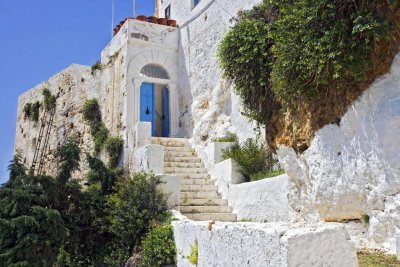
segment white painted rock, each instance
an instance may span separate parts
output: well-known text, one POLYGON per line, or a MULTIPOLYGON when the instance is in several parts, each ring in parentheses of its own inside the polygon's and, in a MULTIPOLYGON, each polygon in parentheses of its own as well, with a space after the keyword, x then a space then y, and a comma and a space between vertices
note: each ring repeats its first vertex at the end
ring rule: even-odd
POLYGON ((370 218, 367 236, 371 241, 393 250, 395 245, 394 233, 400 228, 400 137, 400 54, 395 57, 389 73, 377 79, 351 107, 341 120, 340 126, 331 124, 326 126, 317 132, 309 148, 301 155, 296 155, 292 149, 283 147, 279 149, 278 156, 280 161, 290 178, 289 202, 300 218, 310 221, 317 220, 335 221, 359 219, 366 213, 370 218))
POLYGON ((198 241, 198 267, 209 266, 221 267, 232 266, 250 266, 254 267, 261 266, 265 267, 302 266, 344 266, 348 267, 357 266, 356 252, 353 244, 349 241, 349 237, 343 226, 333 223, 316 225, 311 227, 298 224, 294 225, 274 223, 222 223, 210 224, 206 222, 187 221, 173 221, 174 234, 178 252, 178 267, 194 266, 186 259, 191 252, 191 245, 198 241))

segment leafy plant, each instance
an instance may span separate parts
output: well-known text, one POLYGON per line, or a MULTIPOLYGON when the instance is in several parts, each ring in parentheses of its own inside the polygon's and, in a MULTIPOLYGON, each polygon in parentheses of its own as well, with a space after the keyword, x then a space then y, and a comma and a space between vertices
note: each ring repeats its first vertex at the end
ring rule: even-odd
POLYGON ((261 144, 254 139, 250 138, 241 144, 237 141, 232 144, 229 148, 223 151, 223 158, 226 159, 232 158, 240 167, 240 172, 243 174, 247 181, 251 181, 251 176, 260 173, 270 171, 275 163, 267 146, 261 144))
POLYGON ((256 181, 264 179, 278 176, 285 173, 286 172, 282 169, 275 169, 277 170, 272 169, 272 170, 265 171, 254 174, 250 176, 250 180, 252 181, 256 181))
POLYGON ((193 245, 190 245, 191 249, 190 254, 188 257, 189 262, 193 265, 196 265, 197 267, 198 261, 198 241, 196 240, 193 245))
POLYGON ((49 89, 48 88, 44 88, 46 89, 43 89, 42 94, 44 98, 44 106, 47 111, 52 109, 55 108, 56 104, 56 96, 52 95, 49 89))
POLYGON ((176 251, 176 247, 173 234, 173 230, 172 225, 168 223, 169 224, 157 225, 147 234, 142 243, 143 253, 142 266, 149 267, 154 267, 166 265, 175 263, 176 251))
POLYGON ((109 165, 112 167, 116 167, 118 163, 118 161, 122 152, 124 143, 123 139, 120 137, 109 137, 105 143, 105 148, 108 154, 109 158, 109 165))
POLYGON ((236 134, 235 134, 225 137, 216 138, 212 139, 212 142, 234 142, 238 140, 236 139, 238 139, 236 134))

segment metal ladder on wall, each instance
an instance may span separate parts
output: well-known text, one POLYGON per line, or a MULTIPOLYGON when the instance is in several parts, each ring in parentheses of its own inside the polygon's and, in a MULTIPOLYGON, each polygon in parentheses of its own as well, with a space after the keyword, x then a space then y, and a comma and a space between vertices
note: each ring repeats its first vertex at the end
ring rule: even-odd
POLYGON ((35 170, 37 175, 41 175, 43 171, 44 161, 47 154, 48 144, 55 113, 55 107, 54 107, 49 111, 45 111, 41 120, 41 125, 38 138, 36 142, 35 152, 34 155, 32 163, 31 168, 32 173, 35 174, 35 170), (42 147, 43 136, 44 138, 44 143, 42 147), (48 117, 48 113, 50 113, 49 119, 48 117))

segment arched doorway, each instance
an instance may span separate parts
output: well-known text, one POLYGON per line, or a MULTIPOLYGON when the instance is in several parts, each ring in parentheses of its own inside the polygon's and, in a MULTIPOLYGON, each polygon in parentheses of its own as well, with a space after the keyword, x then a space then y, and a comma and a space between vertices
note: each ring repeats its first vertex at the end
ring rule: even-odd
POLYGON ((140 121, 150 122, 152 126, 152 136, 163 137, 170 137, 170 101, 169 90, 167 86, 170 78, 168 72, 161 66, 157 64, 148 64, 143 67, 140 72, 141 76, 144 77, 145 82, 142 83, 140 87, 140 121))

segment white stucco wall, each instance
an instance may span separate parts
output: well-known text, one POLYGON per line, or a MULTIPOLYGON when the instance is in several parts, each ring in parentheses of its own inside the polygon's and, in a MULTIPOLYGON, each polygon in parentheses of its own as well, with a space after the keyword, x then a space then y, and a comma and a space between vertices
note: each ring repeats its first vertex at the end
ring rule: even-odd
POLYGON ((297 211, 298 218, 310 221, 319 220, 334 221, 360 219, 364 213, 369 216, 369 223, 367 227, 366 238, 372 242, 391 249, 395 251, 395 233, 400 229, 400 212, 398 208, 400 203, 400 68, 400 54, 395 57, 390 72, 376 80, 348 110, 341 120, 340 126, 331 124, 326 126, 317 132, 308 150, 301 155, 296 155, 292 149, 281 147, 278 152, 279 159, 290 178, 290 187, 289 200, 293 209, 297 211))
POLYGON ((304 266, 344 266, 348 267, 357 266, 357 262, 355 249, 343 227, 337 224, 323 224, 312 226, 282 224, 276 223, 225 223, 219 222, 212 224, 205 222, 196 222, 185 220, 173 222, 175 240, 178 252, 178 267, 194 266, 187 259, 191 251, 190 246, 198 242, 198 267, 213 266, 249 266, 254 267, 261 266, 265 267, 304 266))
POLYGON ((230 19, 236 15, 239 10, 250 8, 261 0, 228 1, 214 0, 202 0, 199 5, 192 9, 192 4, 190 0, 185 1, 175 0, 159 0, 160 16, 164 16, 164 9, 171 4, 171 17, 177 20, 180 28, 179 55, 178 60, 179 82, 181 87, 179 107, 180 111, 180 136, 193 138, 193 143, 204 147, 212 138, 226 136, 236 132, 241 141, 254 135, 255 124, 249 122, 241 113, 240 100, 233 92, 231 84, 221 79, 222 73, 218 63, 217 54, 218 46, 230 25, 230 19))
POLYGON ((229 205, 233 208, 233 213, 237 214, 239 220, 249 220, 257 222, 288 222, 292 220, 293 216, 293 211, 288 202, 288 176, 285 174, 276 177, 264 179, 259 181, 230 185, 229 189, 228 198, 229 205))

